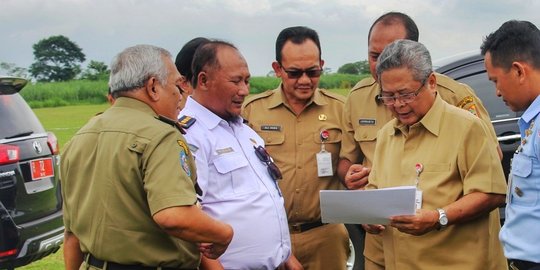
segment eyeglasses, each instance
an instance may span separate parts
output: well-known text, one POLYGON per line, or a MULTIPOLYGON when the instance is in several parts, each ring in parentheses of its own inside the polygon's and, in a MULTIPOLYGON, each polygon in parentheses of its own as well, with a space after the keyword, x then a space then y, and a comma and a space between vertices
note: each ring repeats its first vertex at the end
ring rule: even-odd
POLYGON ((298 69, 288 70, 284 68, 284 67, 280 65, 282 69, 286 72, 289 78, 293 79, 297 79, 303 76, 304 72, 308 77, 313 78, 320 77, 323 71, 322 69, 314 69, 302 70, 298 69))
POLYGON ((396 100, 400 100, 399 101, 404 104, 407 104, 415 100, 415 99, 425 85, 427 78, 423 80, 421 85, 416 91, 408 93, 402 94, 387 95, 381 94, 378 97, 379 101, 380 99, 384 105, 391 105, 395 104, 396 100))
POLYGON ((257 156, 261 161, 267 165, 267 168, 270 175, 273 180, 276 181, 280 179, 282 179, 282 175, 280 169, 279 169, 265 149, 265 148, 259 145, 260 146, 254 146, 255 152, 257 156))

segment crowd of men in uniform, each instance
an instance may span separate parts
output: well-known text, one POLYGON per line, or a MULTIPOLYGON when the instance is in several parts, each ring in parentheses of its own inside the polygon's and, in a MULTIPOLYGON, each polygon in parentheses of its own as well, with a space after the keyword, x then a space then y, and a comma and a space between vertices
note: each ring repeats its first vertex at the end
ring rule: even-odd
POLYGON ((540 31, 528 21, 508 21, 486 38, 482 46, 488 77, 496 83, 497 93, 515 111, 528 109, 519 121, 523 140, 514 157, 510 182, 507 187, 500 162, 501 153, 488 113, 471 88, 433 71, 430 53, 419 41, 418 27, 408 15, 391 11, 378 18, 370 28, 368 36, 368 59, 372 76, 357 83, 346 98, 318 87, 324 64, 319 36, 315 30, 302 26, 284 28, 277 37, 273 69, 280 82, 278 88, 248 97, 250 74, 246 60, 233 44, 220 40, 197 38, 185 44, 175 59, 164 49, 149 45, 139 45, 125 49, 113 59, 109 84, 113 105, 103 113, 91 119, 65 146, 61 165, 65 228, 65 269, 345 269, 350 252, 348 231, 343 224, 324 224, 321 219, 319 191, 331 189, 373 189, 409 185, 416 186, 417 214, 391 217, 389 225, 365 224, 365 269, 508 269, 507 258, 512 269, 540 269, 539 233, 522 234, 540 222, 540 152, 538 126, 534 124, 540 105, 536 98, 540 92, 540 31), (501 232, 497 208, 507 202, 506 223, 501 232))

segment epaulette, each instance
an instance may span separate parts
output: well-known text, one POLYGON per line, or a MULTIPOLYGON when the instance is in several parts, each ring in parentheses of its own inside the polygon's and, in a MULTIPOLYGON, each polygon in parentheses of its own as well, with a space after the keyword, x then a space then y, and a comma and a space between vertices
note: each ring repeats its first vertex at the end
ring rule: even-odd
POLYGON ((453 89, 456 87, 463 87, 463 85, 462 84, 443 74, 435 73, 436 75, 437 86, 446 88, 452 92, 457 92, 453 89))
POLYGON ((360 81, 352 88, 350 92, 358 90, 366 87, 370 87, 376 83, 377 83, 374 78, 370 76, 370 77, 365 78, 360 81))
POLYGON ((340 101, 343 103, 345 102, 345 96, 342 95, 328 90, 326 89, 319 89, 321 93, 322 94, 333 99, 340 101))
POLYGON ((181 126, 185 129, 187 129, 193 125, 196 121, 196 119, 192 117, 185 115, 184 115, 180 117, 178 121, 181 126))
POLYGON ((176 128, 177 129, 183 134, 185 135, 186 133, 184 129, 182 127, 179 122, 164 116, 160 115, 159 114, 157 119, 176 128))
POLYGON ((248 104, 254 101, 259 99, 264 98, 271 96, 274 92, 273 90, 268 90, 261 93, 256 94, 248 96, 245 100, 243 104, 243 108, 244 107, 248 104))

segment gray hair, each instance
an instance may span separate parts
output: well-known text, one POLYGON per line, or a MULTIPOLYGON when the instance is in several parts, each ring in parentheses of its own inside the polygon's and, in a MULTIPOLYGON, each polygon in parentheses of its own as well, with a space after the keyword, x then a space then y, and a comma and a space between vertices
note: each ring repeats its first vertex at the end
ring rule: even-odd
POLYGON ((131 90, 143 87, 145 83, 150 77, 155 76, 161 85, 167 84, 168 70, 164 60, 172 57, 168 51, 162 48, 150 45, 137 45, 132 47, 127 48, 114 57, 111 63, 111 70, 109 82, 110 89, 113 96, 117 96, 118 92, 131 90))
POLYGON ((433 71, 432 68, 432 63, 430 53, 424 45, 415 41, 399 39, 393 42, 385 47, 385 48, 379 57, 376 67, 376 71, 379 82, 380 83, 382 73, 390 69, 399 68, 406 68, 411 71, 414 80, 421 82, 428 78, 433 71))

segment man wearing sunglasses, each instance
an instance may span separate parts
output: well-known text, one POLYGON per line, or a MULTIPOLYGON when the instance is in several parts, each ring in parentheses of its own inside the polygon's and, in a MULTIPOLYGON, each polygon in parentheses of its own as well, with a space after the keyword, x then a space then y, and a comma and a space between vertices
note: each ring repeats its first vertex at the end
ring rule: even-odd
MULTIPOLYGON (((397 12, 389 12, 378 18, 371 26, 368 36, 368 60, 372 77, 362 80, 353 87, 345 103, 343 122, 344 133, 338 170, 338 174, 344 182, 348 189, 362 189, 366 185, 370 169, 373 163, 373 156, 377 139, 377 132, 389 121, 393 118, 392 112, 384 106, 383 100, 379 99, 380 89, 375 68, 378 58, 385 46, 398 39, 404 39, 418 41, 419 35, 418 29, 415 23, 408 15, 397 12)), ((482 119, 489 130, 489 134, 495 147, 499 150, 499 155, 502 156, 498 144, 496 135, 487 112, 481 102, 469 86, 457 82, 446 76, 435 73, 436 81, 436 89, 442 99, 451 104, 468 111, 482 119)), ((384 270, 384 260, 382 253, 381 241, 377 234, 367 234, 365 242, 365 270, 384 270)))
POLYGON ((285 201, 294 255, 305 269, 345 269, 345 264, 349 253, 348 234, 343 224, 322 224, 320 212, 319 191, 325 189, 339 189, 343 188, 335 173, 341 142, 341 132, 340 121, 344 97, 318 88, 324 62, 321 58, 320 39, 315 31, 306 27, 290 27, 281 31, 276 40, 276 61, 271 64, 277 76, 282 80, 279 87, 251 97, 244 103, 243 116, 249 121, 249 125, 264 139, 268 150, 283 173, 283 179, 279 182, 285 201))
POLYGON ((368 232, 380 231, 382 236, 385 264, 386 269, 495 269, 508 269, 498 237, 500 228, 498 207, 504 203, 506 188, 505 179, 499 157, 485 124, 477 117, 444 101, 436 91, 437 79, 432 70, 430 54, 422 44, 408 40, 398 40, 386 46, 379 58, 376 68, 377 79, 381 87, 379 99, 395 118, 383 126, 379 133, 367 189, 414 185, 417 190, 417 201, 416 214, 391 217, 389 226, 367 225, 368 232))
POLYGON ((208 269, 275 269, 290 257, 290 240, 282 196, 276 182, 280 177, 280 172, 264 149, 264 142, 260 136, 245 124, 240 116, 241 106, 245 98, 249 93, 249 85, 250 73, 246 62, 241 54, 232 44, 221 41, 211 41, 200 46, 195 53, 192 64, 194 90, 181 113, 197 120, 187 130, 186 138, 196 162, 198 181, 201 192, 198 197, 205 212, 216 219, 225 221, 233 227, 235 235, 226 252, 217 260, 203 259, 202 265, 208 269))

